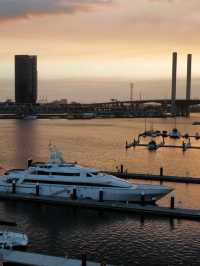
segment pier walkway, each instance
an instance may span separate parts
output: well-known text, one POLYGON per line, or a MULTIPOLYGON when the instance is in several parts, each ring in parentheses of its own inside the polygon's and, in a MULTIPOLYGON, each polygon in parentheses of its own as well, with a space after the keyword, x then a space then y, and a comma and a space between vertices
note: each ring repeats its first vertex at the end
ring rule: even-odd
MULTIPOLYGON (((192 146, 191 144, 185 143, 181 145, 174 145, 166 144, 162 142, 158 144, 156 144, 156 149, 161 148, 178 148, 183 150, 184 151, 188 150, 189 149, 193 149, 200 150, 200 146, 192 146)), ((137 147, 147 147, 147 149, 149 145, 145 143, 139 143, 138 141, 134 141, 131 143, 126 143, 126 144, 125 148, 128 149, 132 147, 134 148, 137 147)))
POLYGON ((177 176, 159 175, 154 174, 136 173, 131 173, 123 172, 125 173, 109 171, 103 171, 105 172, 112 175, 116 176, 120 178, 127 179, 146 180, 156 181, 165 182, 163 181, 172 182, 182 183, 193 184, 200 184, 200 178, 198 177, 185 177, 177 176))
POLYGON ((139 204, 116 202, 103 201, 85 200, 78 200, 80 199, 75 200, 67 198, 44 196, 38 196, 31 194, 20 194, 6 193, 0 192, 0 199, 16 201, 33 202, 50 204, 57 205, 62 205, 75 207, 95 209, 98 210, 113 211, 129 213, 144 214, 149 215, 153 215, 172 218, 179 218, 200 221, 200 210, 176 208, 171 204, 170 208, 165 207, 161 207, 154 205, 145 205, 145 199, 144 194, 143 197, 144 197, 143 204, 139 204))
MULTIPOLYGON (((3 265, 15 265, 23 266, 21 265, 28 266, 76 266, 80 266, 84 265, 91 266, 97 266, 104 265, 102 264, 88 261, 84 263, 80 260, 65 258, 51 256, 38 254, 34 253, 25 252, 1 249, 0 252, 0 261, 3 262, 3 265)), ((108 266, 108 264, 103 264, 106 266, 107 265, 108 266)))

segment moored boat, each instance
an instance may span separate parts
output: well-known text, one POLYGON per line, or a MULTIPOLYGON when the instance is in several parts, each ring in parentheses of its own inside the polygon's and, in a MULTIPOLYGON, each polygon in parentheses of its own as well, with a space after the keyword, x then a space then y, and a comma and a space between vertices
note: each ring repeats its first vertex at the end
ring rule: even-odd
POLYGON ((182 136, 181 135, 177 128, 173 128, 172 131, 169 132, 169 137, 171 138, 178 139, 182 136))
POLYGON ((99 200, 100 193, 103 193, 103 199, 106 201, 120 201, 141 202, 141 195, 145 195, 145 201, 150 202, 154 202, 165 196, 167 194, 173 190, 170 188, 158 185, 150 185, 132 184, 127 181, 105 173, 95 170, 97 169, 82 167, 76 163, 66 162, 64 160, 61 153, 57 150, 55 146, 51 145, 49 147, 49 161, 45 163, 37 162, 33 163, 29 160, 28 168, 23 170, 16 170, 16 169, 7 171, 1 178, 0 185, 0 192, 11 192, 14 186, 17 193, 22 193, 33 194, 37 193, 43 196, 59 197, 70 198, 74 196, 74 191, 78 199, 84 199, 99 200))
POLYGON ((0 230, 0 248, 9 249, 20 250, 24 250, 27 248, 28 244, 28 238, 26 234, 22 233, 14 232, 10 231, 0 230))
POLYGON ((150 151, 155 150, 159 147, 158 146, 154 140, 151 140, 148 144, 148 148, 150 151))

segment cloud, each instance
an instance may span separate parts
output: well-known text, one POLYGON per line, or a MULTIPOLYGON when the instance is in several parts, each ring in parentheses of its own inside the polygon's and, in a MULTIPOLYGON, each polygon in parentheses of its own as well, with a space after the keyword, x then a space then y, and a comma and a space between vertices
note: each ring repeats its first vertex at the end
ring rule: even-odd
POLYGON ((104 6, 110 5, 112 2, 112 0, 0 0, 0 20, 6 20, 18 18, 29 18, 33 16, 45 15, 61 13, 66 14, 73 14, 77 12, 88 12, 104 6))

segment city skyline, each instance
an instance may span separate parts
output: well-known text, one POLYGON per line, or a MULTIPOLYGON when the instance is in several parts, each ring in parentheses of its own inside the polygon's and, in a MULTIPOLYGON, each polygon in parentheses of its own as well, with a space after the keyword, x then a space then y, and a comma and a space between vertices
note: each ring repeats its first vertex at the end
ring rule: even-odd
POLYGON ((78 0, 42 0, 44 1, 32 0, 15 0, 11 2, 0 0, 0 34, 1 38, 0 51, 0 79, 13 79, 13 54, 38 54, 38 69, 40 79, 91 78, 115 78, 131 80, 166 79, 170 78, 171 72, 171 52, 178 51, 178 78, 186 78, 186 53, 193 53, 193 77, 199 77, 200 61, 200 54, 198 46, 198 27, 200 23, 198 12, 200 5, 198 0, 187 1, 183 0, 166 1, 152 0, 78 0))

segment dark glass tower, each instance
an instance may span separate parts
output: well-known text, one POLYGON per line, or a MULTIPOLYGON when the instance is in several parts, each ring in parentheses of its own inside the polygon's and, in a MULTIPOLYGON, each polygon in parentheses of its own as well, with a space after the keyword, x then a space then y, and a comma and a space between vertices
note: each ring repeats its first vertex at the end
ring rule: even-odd
POLYGON ((37 100, 37 56, 21 55, 16 55, 15 58, 15 99, 16 103, 23 104, 27 104, 27 103, 31 104, 35 104, 37 100))

